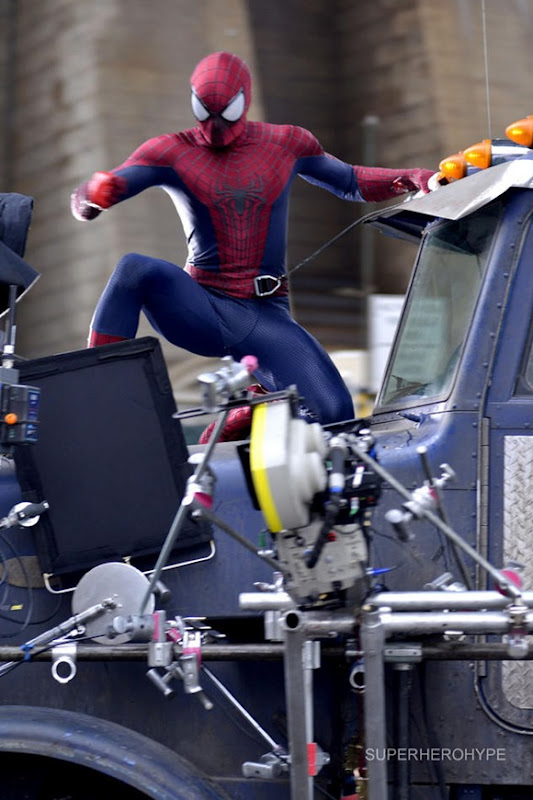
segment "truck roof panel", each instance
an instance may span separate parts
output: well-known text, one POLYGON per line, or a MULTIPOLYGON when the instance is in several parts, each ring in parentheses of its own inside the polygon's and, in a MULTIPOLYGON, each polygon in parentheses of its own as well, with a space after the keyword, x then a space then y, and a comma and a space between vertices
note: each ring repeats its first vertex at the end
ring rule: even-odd
POLYGON ((529 189, 533 188, 533 153, 515 160, 502 163, 485 170, 479 171, 422 196, 417 195, 413 198, 396 205, 381 209, 367 219, 367 223, 373 225, 389 235, 414 241, 419 239, 428 221, 428 217, 456 220, 467 216, 498 197, 513 187, 529 189))

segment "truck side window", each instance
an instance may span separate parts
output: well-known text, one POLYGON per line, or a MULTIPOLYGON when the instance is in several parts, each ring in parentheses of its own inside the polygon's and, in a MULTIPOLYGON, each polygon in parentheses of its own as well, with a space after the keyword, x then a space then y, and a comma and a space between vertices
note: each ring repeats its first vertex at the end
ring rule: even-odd
POLYGON ((519 375, 515 389, 515 394, 520 395, 533 394, 533 331, 531 331, 529 344, 525 359, 519 375))
POLYGON ((481 282, 496 229, 501 207, 501 201, 497 200, 465 218, 455 221, 438 220, 428 226, 419 252, 418 261, 401 321, 399 331, 377 406, 414 405, 446 396, 451 389, 457 363, 472 320, 481 282))

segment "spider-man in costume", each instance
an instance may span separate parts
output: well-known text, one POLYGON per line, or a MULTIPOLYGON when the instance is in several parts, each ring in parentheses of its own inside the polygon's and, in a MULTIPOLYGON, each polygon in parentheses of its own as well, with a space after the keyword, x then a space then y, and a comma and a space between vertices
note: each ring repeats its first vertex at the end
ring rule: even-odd
POLYGON ((210 357, 230 354, 237 360, 250 353, 258 358, 259 368, 255 376, 267 390, 278 390, 295 383, 310 413, 323 424, 352 419, 354 412, 351 397, 334 364, 319 343, 291 318, 285 272, 289 191, 296 175, 351 201, 382 201, 413 190, 426 190, 431 171, 420 169, 399 170, 351 166, 326 153, 311 132, 299 127, 247 121, 251 95, 251 75, 245 63, 233 53, 217 52, 201 60, 191 76, 191 105, 198 126, 185 131, 158 136, 142 144, 123 164, 108 172, 97 172, 72 195, 72 212, 78 220, 92 220, 102 211, 152 186, 162 186, 172 198, 180 217, 189 248, 185 269, 163 260, 133 253, 122 257, 98 303, 92 322, 89 344, 94 346, 135 337, 141 309, 157 332, 173 344, 192 352, 210 357))

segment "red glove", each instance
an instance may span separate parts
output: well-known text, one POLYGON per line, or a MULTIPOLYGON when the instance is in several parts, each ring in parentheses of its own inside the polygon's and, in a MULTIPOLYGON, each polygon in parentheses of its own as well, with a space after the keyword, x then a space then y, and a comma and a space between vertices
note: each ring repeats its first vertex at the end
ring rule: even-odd
POLYGON ((364 200, 368 202, 378 202, 391 199, 408 192, 420 190, 425 193, 429 192, 428 182, 434 173, 434 171, 418 168, 407 169, 402 171, 393 169, 362 167, 354 167, 359 190, 364 200))
POLYGON ((398 191, 399 194, 412 191, 421 191, 426 194, 430 191, 428 183, 431 178, 435 173, 434 171, 428 170, 421 168, 415 168, 413 169, 407 170, 398 178, 393 182, 393 186, 397 186, 402 191, 398 191))
POLYGON ((80 185, 71 196, 71 209, 74 217, 81 221, 91 220, 98 216, 102 210, 108 208, 120 200, 121 195, 125 188, 125 179, 108 172, 95 172, 89 181, 80 185))
POLYGON ((126 184, 124 178, 117 176, 110 172, 95 172, 88 183, 88 196, 90 201, 102 209, 106 209, 118 202, 126 184))
POLYGON ((70 199, 72 215, 79 221, 89 221, 94 219, 100 214, 102 209, 88 201, 88 182, 85 182, 76 188, 74 192, 71 195, 70 199))

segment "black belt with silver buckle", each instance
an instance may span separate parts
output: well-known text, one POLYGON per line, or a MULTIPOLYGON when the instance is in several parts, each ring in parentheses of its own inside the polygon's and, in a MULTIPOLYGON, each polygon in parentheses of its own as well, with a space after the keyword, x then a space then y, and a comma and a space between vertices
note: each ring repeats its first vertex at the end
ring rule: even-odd
POLYGON ((273 295, 280 287, 282 282, 281 278, 270 275, 261 275, 254 278, 254 289, 256 297, 263 297, 273 295))

